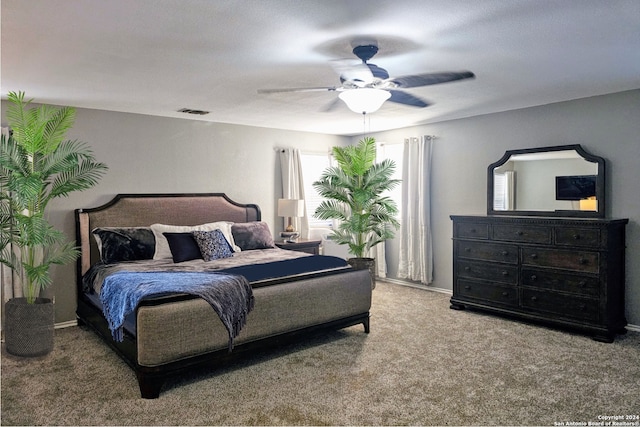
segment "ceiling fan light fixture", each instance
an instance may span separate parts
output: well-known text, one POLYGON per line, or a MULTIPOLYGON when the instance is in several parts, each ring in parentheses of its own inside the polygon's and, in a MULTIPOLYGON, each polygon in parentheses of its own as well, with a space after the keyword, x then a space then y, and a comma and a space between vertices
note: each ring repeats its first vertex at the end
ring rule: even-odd
POLYGON ((372 113, 378 110, 386 100, 390 98, 391 94, 385 90, 373 88, 359 88, 357 89, 345 90, 339 94, 339 98, 343 100, 350 110, 360 114, 365 114, 372 113))

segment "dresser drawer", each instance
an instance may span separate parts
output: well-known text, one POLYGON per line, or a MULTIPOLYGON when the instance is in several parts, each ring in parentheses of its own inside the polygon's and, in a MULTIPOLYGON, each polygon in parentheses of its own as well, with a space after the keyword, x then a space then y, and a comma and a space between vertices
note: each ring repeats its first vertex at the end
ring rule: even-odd
POLYGON ((482 242, 466 241, 456 241, 457 253, 460 258, 495 261, 516 264, 518 263, 518 247, 514 245, 498 244, 494 244, 482 242))
POLYGON ((480 300, 502 305, 516 307, 518 306, 518 293, 515 287, 502 286, 464 280, 460 279, 457 283, 456 295, 465 298, 480 300))
POLYGON ((506 284, 517 284, 518 274, 518 267, 509 265, 490 263, 476 262, 463 260, 459 260, 457 264, 457 277, 486 280, 506 284))
POLYGON ((525 247, 520 249, 522 256, 521 261, 523 265, 528 265, 550 267, 573 270, 591 273, 598 273, 599 269, 599 255, 597 252, 577 251, 534 248, 525 247))
POLYGON ((504 225, 501 224, 493 226, 493 232, 492 236, 494 240, 498 240, 524 243, 528 243, 551 244, 551 235, 552 228, 543 226, 513 225, 504 225))
POLYGON ((600 282, 598 278, 594 277, 574 275, 542 270, 530 269, 524 268, 521 273, 521 285, 528 286, 542 289, 553 290, 588 296, 599 297, 600 282))
POLYGON ((465 238, 488 239, 489 235, 488 224, 472 223, 466 223, 457 223, 455 229, 454 237, 465 238))
POLYGON ((599 247, 600 239, 600 229, 568 228, 559 227, 555 229, 555 240, 557 245, 587 247, 595 248, 599 247))
POLYGON ((599 305, 598 300, 568 295, 563 295, 550 292, 522 289, 522 306, 528 309, 541 312, 551 313, 562 317, 586 321, 597 322, 599 317, 599 305))

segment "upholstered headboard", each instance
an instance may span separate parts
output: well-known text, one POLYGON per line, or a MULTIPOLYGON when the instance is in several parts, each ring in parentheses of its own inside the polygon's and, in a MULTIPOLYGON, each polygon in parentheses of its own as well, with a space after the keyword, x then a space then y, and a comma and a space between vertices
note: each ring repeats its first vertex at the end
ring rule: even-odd
POLYGON ((259 207, 254 204, 241 204, 233 201, 222 193, 193 193, 189 194, 118 194, 110 201, 102 206, 86 209, 76 209, 75 213, 76 221, 76 240, 81 253, 77 263, 78 282, 81 282, 82 276, 99 258, 98 248, 95 240, 90 232, 97 227, 144 227, 156 223, 175 225, 186 225, 190 226, 218 221, 245 222, 261 220, 261 213, 259 207))

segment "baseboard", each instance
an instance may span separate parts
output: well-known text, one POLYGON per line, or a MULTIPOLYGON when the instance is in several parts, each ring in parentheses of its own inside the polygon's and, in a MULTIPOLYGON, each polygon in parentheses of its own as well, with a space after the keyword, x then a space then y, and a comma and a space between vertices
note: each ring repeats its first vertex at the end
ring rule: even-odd
POLYGON ((627 330, 636 332, 640 332, 640 325, 638 325, 628 324, 626 327, 627 330))
POLYGON ((74 321, 69 321, 57 323, 54 325, 54 329, 60 329, 70 327, 77 326, 77 320, 72 320, 74 321))
POLYGON ((452 295, 452 290, 430 286, 431 285, 425 285, 421 283, 407 281, 399 279, 389 278, 376 278, 377 281, 381 281, 399 285, 411 287, 428 291, 436 292, 445 294, 452 295))
MULTIPOLYGON (((418 283, 415 283, 399 279, 387 278, 377 278, 376 280, 404 286, 416 288, 428 291, 437 292, 445 294, 452 295, 452 290, 434 287, 418 283)), ((640 332, 640 325, 628 324, 625 328, 629 331, 640 332)))

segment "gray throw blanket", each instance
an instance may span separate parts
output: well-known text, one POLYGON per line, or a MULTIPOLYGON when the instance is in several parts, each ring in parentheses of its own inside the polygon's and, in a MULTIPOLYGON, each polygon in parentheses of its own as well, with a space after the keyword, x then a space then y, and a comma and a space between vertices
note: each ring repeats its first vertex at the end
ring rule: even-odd
POLYGON ((114 340, 121 342, 123 338, 123 324, 126 315, 134 311, 139 303, 143 298, 170 293, 178 293, 196 295, 207 301, 218 315, 229 333, 229 351, 233 350, 233 340, 245 324, 248 313, 253 309, 254 299, 251 286, 244 276, 220 273, 184 272, 133 272, 123 271, 106 276, 100 291, 100 297, 103 307, 103 312, 108 322, 114 340))

